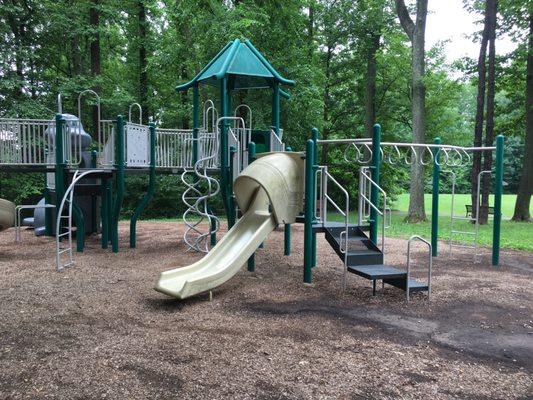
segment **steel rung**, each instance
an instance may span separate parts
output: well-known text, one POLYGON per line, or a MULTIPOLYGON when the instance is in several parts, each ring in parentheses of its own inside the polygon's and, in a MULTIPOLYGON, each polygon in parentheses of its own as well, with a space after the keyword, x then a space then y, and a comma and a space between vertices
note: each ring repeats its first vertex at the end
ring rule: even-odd
POLYGON ((462 234, 472 235, 476 235, 476 233, 475 232, 459 231, 452 230, 451 233, 462 234))

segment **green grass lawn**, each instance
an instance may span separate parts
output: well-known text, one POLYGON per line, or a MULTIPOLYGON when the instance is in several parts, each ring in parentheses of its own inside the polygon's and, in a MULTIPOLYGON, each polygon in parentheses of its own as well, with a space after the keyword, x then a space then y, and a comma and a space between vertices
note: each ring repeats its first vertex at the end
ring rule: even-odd
MULTIPOLYGON (((468 194, 456 194, 454 200, 454 214, 457 216, 465 216, 466 206, 471 204, 471 196, 468 194)), ((513 215, 516 197, 516 195, 508 194, 502 195, 502 209, 503 219, 510 219, 513 215)), ((450 216, 451 210, 451 194, 439 194, 439 216, 450 216)), ((407 212, 409 203, 409 194, 406 193, 399 196, 396 202, 393 203, 391 209, 402 212, 407 212)), ((431 211, 432 195, 430 194, 425 194, 425 205, 427 213, 431 211)), ((489 203, 491 207, 494 203, 494 199, 491 194, 489 203)), ((532 202, 530 211, 533 213, 533 204, 532 202)))

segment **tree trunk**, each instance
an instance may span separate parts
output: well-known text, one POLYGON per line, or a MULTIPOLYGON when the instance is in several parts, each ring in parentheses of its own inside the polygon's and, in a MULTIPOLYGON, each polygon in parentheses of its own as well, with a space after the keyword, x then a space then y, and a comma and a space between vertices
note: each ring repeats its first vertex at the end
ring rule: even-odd
MULTIPOLYGON (((487 0, 487 6, 489 9, 489 26, 488 39, 489 43, 488 68, 486 125, 485 140, 485 146, 492 146, 494 141, 494 118, 495 96, 495 51, 496 29, 496 19, 498 3, 497 0, 487 0)), ((482 196, 481 207, 479 214, 479 224, 486 224, 488 220, 488 214, 491 174, 483 174, 481 193, 482 196)), ((492 151, 484 152, 483 167, 483 171, 491 171, 492 165, 492 151)))
POLYGON ((365 93, 364 97, 365 101, 365 137, 372 137, 373 131, 373 125, 375 124, 376 116, 375 105, 376 83, 376 55, 379 48, 381 35, 377 32, 373 32, 371 35, 367 57, 367 65, 365 77, 365 93))
MULTIPOLYGON (((489 37, 490 25, 490 0, 485 3, 485 10, 484 27, 481 40, 480 51, 477 64, 478 78, 476 106, 476 111, 474 137, 474 147, 479 147, 482 145, 485 104, 486 82, 486 61, 487 45, 489 37)), ((473 157, 473 161, 471 173, 471 189, 472 211, 472 217, 476 215, 479 202, 477 195, 477 187, 478 175, 481 170, 481 166, 482 156, 481 152, 474 152, 473 157)))
POLYGON ((139 50, 139 95, 140 102, 143 112, 143 122, 148 123, 148 116, 150 115, 148 101, 148 85, 147 62, 147 52, 146 48, 147 44, 147 32, 146 9, 144 4, 144 0, 138 0, 138 18, 139 50))
MULTIPOLYGON (((396 0, 397 13, 403 28, 411 40, 412 48, 412 112, 413 134, 413 143, 425 143, 425 86, 424 82, 425 70, 425 31, 428 0, 417 0, 416 22, 413 22, 405 5, 404 0, 396 0)), ((408 214, 405 219, 408 222, 417 222, 426 220, 424 201, 424 166, 419 162, 414 162, 411 167, 410 200, 408 214)))
POLYGON ((308 27, 309 55, 312 56, 314 52, 314 6, 313 1, 310 1, 309 8, 308 27))
MULTIPOLYGON (((92 0, 92 4, 90 10, 90 22, 91 28, 94 32, 91 38, 90 45, 91 73, 92 77, 97 80, 101 72, 101 64, 99 24, 100 17, 99 6, 99 0, 92 0)), ((93 137, 96 141, 98 139, 97 134, 99 127, 98 107, 95 104, 92 108, 92 127, 93 137)), ((96 93, 100 94, 100 87, 97 82, 92 88, 96 93)))
MULTIPOLYGON (((328 44, 326 53, 325 74, 324 104, 323 118, 324 122, 324 126, 321 133, 321 139, 327 139, 329 135, 330 118, 329 114, 330 100, 330 89, 331 67, 331 60, 333 56, 333 46, 328 44)), ((328 145, 323 143, 321 154, 321 160, 315 160, 317 164, 323 165, 327 164, 328 150, 328 145)))
POLYGON ((530 221, 531 218, 529 209, 533 187, 533 12, 529 16, 529 28, 528 51, 526 79, 526 128, 525 149, 522 170, 513 218, 514 221, 530 221))

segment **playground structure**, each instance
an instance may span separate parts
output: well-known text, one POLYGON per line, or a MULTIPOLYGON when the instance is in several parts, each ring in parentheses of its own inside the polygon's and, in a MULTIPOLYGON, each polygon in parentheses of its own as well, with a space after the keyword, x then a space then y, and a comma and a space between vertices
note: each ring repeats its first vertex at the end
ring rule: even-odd
MULTIPOLYGON (((285 152, 280 118, 280 100, 291 97, 279 86, 294 85, 293 81, 283 78, 249 42, 229 42, 190 82, 177 87, 178 92, 192 89, 193 108, 192 129, 171 129, 142 124, 142 110, 137 103, 130 106, 128 122, 121 115, 114 120, 100 120, 100 98, 91 90, 80 93, 78 100, 78 117, 62 114, 61 101, 55 120, 0 119, 0 171, 46 173, 45 206, 45 232, 56 237, 56 268, 60 270, 73 264, 73 240, 74 226, 77 251, 83 251, 86 233, 101 233, 101 248, 112 247, 113 252, 118 252, 118 221, 125 192, 124 181, 126 173, 148 173, 149 187, 130 219, 130 247, 136 247, 136 222, 155 192, 155 174, 179 174, 186 187, 182 197, 186 210, 182 218, 186 226, 183 238, 189 249, 207 253, 203 259, 189 266, 162 272, 155 289, 173 297, 185 298, 214 288, 231 278, 246 261, 250 272, 254 270, 254 252, 277 225, 284 224, 285 256, 290 254, 291 223, 304 223, 304 282, 312 283, 312 269, 316 264, 317 233, 322 233, 341 261, 343 268, 342 287, 346 286, 347 272, 372 280, 374 295, 377 281, 405 290, 408 301, 411 293, 422 291, 431 292, 432 257, 437 255, 439 177, 441 166, 457 167, 469 161, 473 151, 496 151, 495 201, 494 210, 493 264, 498 266, 501 210, 503 155, 503 136, 498 136, 495 147, 468 148, 441 144, 439 138, 432 144, 381 142, 381 128, 376 124, 372 139, 320 139, 318 130, 313 130, 304 152, 285 152), (380 165, 385 162, 409 165, 416 162, 433 167, 432 241, 414 235, 408 242, 406 270, 385 264, 385 231, 388 206, 386 193, 380 185, 380 165), (348 192, 318 159, 318 149, 321 145, 344 146, 344 161, 359 165, 359 191, 357 199, 351 199, 348 192), (231 92, 246 89, 272 89, 272 126, 267 130, 253 129, 252 110, 242 103, 231 113, 231 92), (411 277, 411 246, 414 241, 423 241, 429 248, 427 280, 421 281, 411 277), (84 132, 81 119, 82 97, 89 94, 95 98, 99 119, 94 141, 84 132), (224 238, 216 245, 219 222, 210 207, 210 201, 216 196, 221 196, 229 229, 224 238), (200 84, 208 84, 220 88, 220 108, 210 100, 200 104, 200 84), (341 216, 342 222, 328 220, 329 209, 341 216), (133 122, 131 116, 133 107, 139 108, 140 122, 133 122), (89 197, 88 205, 81 207, 79 194, 89 197), (341 205, 334 197, 332 188, 344 197, 341 205), (359 211, 356 219, 353 208, 355 203, 359 211)), ((480 221, 476 211, 475 226, 480 221)))

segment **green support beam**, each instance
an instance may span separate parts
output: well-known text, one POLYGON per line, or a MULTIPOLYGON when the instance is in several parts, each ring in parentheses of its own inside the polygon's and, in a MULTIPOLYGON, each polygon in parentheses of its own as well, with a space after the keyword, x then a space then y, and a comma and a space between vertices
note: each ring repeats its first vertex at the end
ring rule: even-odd
MULTIPOLYGON (((318 168, 319 163, 318 148, 318 141, 320 136, 317 128, 312 128, 312 139, 314 144, 313 159, 313 188, 316 183, 315 180, 315 175, 318 168)), ((317 234, 313 230, 312 237, 312 267, 316 266, 317 262, 317 234)), ((315 216, 316 204, 316 200, 313 193, 312 204, 312 224, 318 223, 315 216)))
MULTIPOLYGON (((254 142, 249 142, 248 147, 248 152, 249 164, 253 162, 256 158, 256 146, 254 142)), ((249 258, 247 261, 247 267, 248 271, 253 272, 255 269, 255 253, 253 253, 249 258)))
POLYGON ((304 231, 304 273, 303 279, 305 283, 312 283, 313 251, 313 221, 314 209, 313 205, 314 193, 314 161, 315 147, 313 139, 309 139, 306 143, 305 164, 305 205, 304 214, 305 218, 304 231))
POLYGON ((102 228, 101 241, 101 245, 103 249, 107 249, 109 242, 109 233, 110 211, 110 207, 109 198, 111 197, 110 192, 110 184, 108 178, 102 178, 101 185, 101 194, 102 192, 101 201, 101 220, 102 228))
POLYGON ((500 244, 502 210, 501 212, 502 204, 503 182, 503 169, 504 147, 504 136, 499 134, 496 138, 495 179, 494 210, 493 242, 492 251, 492 264, 495 266, 499 266, 500 244))
MULTIPOLYGON (((284 227, 284 254, 285 256, 289 256, 291 252, 291 224, 285 224, 284 227)), ((292 152, 292 148, 288 147, 286 149, 287 152, 292 152)))
MULTIPOLYGON (((149 127, 150 135, 150 155, 149 178, 148 188, 146 193, 141 200, 130 219, 130 248, 136 248, 136 224, 139 217, 154 195, 156 182, 156 131, 155 124, 150 123, 149 127)), ((196 141, 192 142, 196 144, 196 141)))
MULTIPOLYGON (((440 155, 440 148, 432 148, 433 156, 433 164, 432 187, 432 206, 431 229, 432 256, 437 258, 438 252, 438 227, 439 205, 439 189, 440 167, 439 163, 440 155)), ((438 137, 433 140, 436 145, 441 145, 441 139, 438 137)))
MULTIPOLYGON (((375 124, 373 128, 372 147, 372 158, 371 173, 372 179, 378 186, 380 182, 380 173, 381 155, 380 151, 381 141, 381 128, 379 124, 375 124)), ((370 216, 370 240, 377 246, 378 230, 378 222, 379 216, 377 210, 371 207, 370 216)), ((379 203, 379 193, 378 189, 375 185, 371 185, 371 203, 377 206, 379 203)))
POLYGON ((113 203, 111 232, 112 250, 116 254, 119 249, 118 226, 119 219, 124 193, 125 165, 125 156, 124 152, 125 148, 124 125, 123 115, 118 115, 116 123, 117 127, 116 132, 116 160, 115 160, 117 192, 113 203))
POLYGON ((273 91, 272 96, 272 125, 277 136, 279 137, 280 127, 280 90, 278 82, 274 82, 272 87, 273 91))

